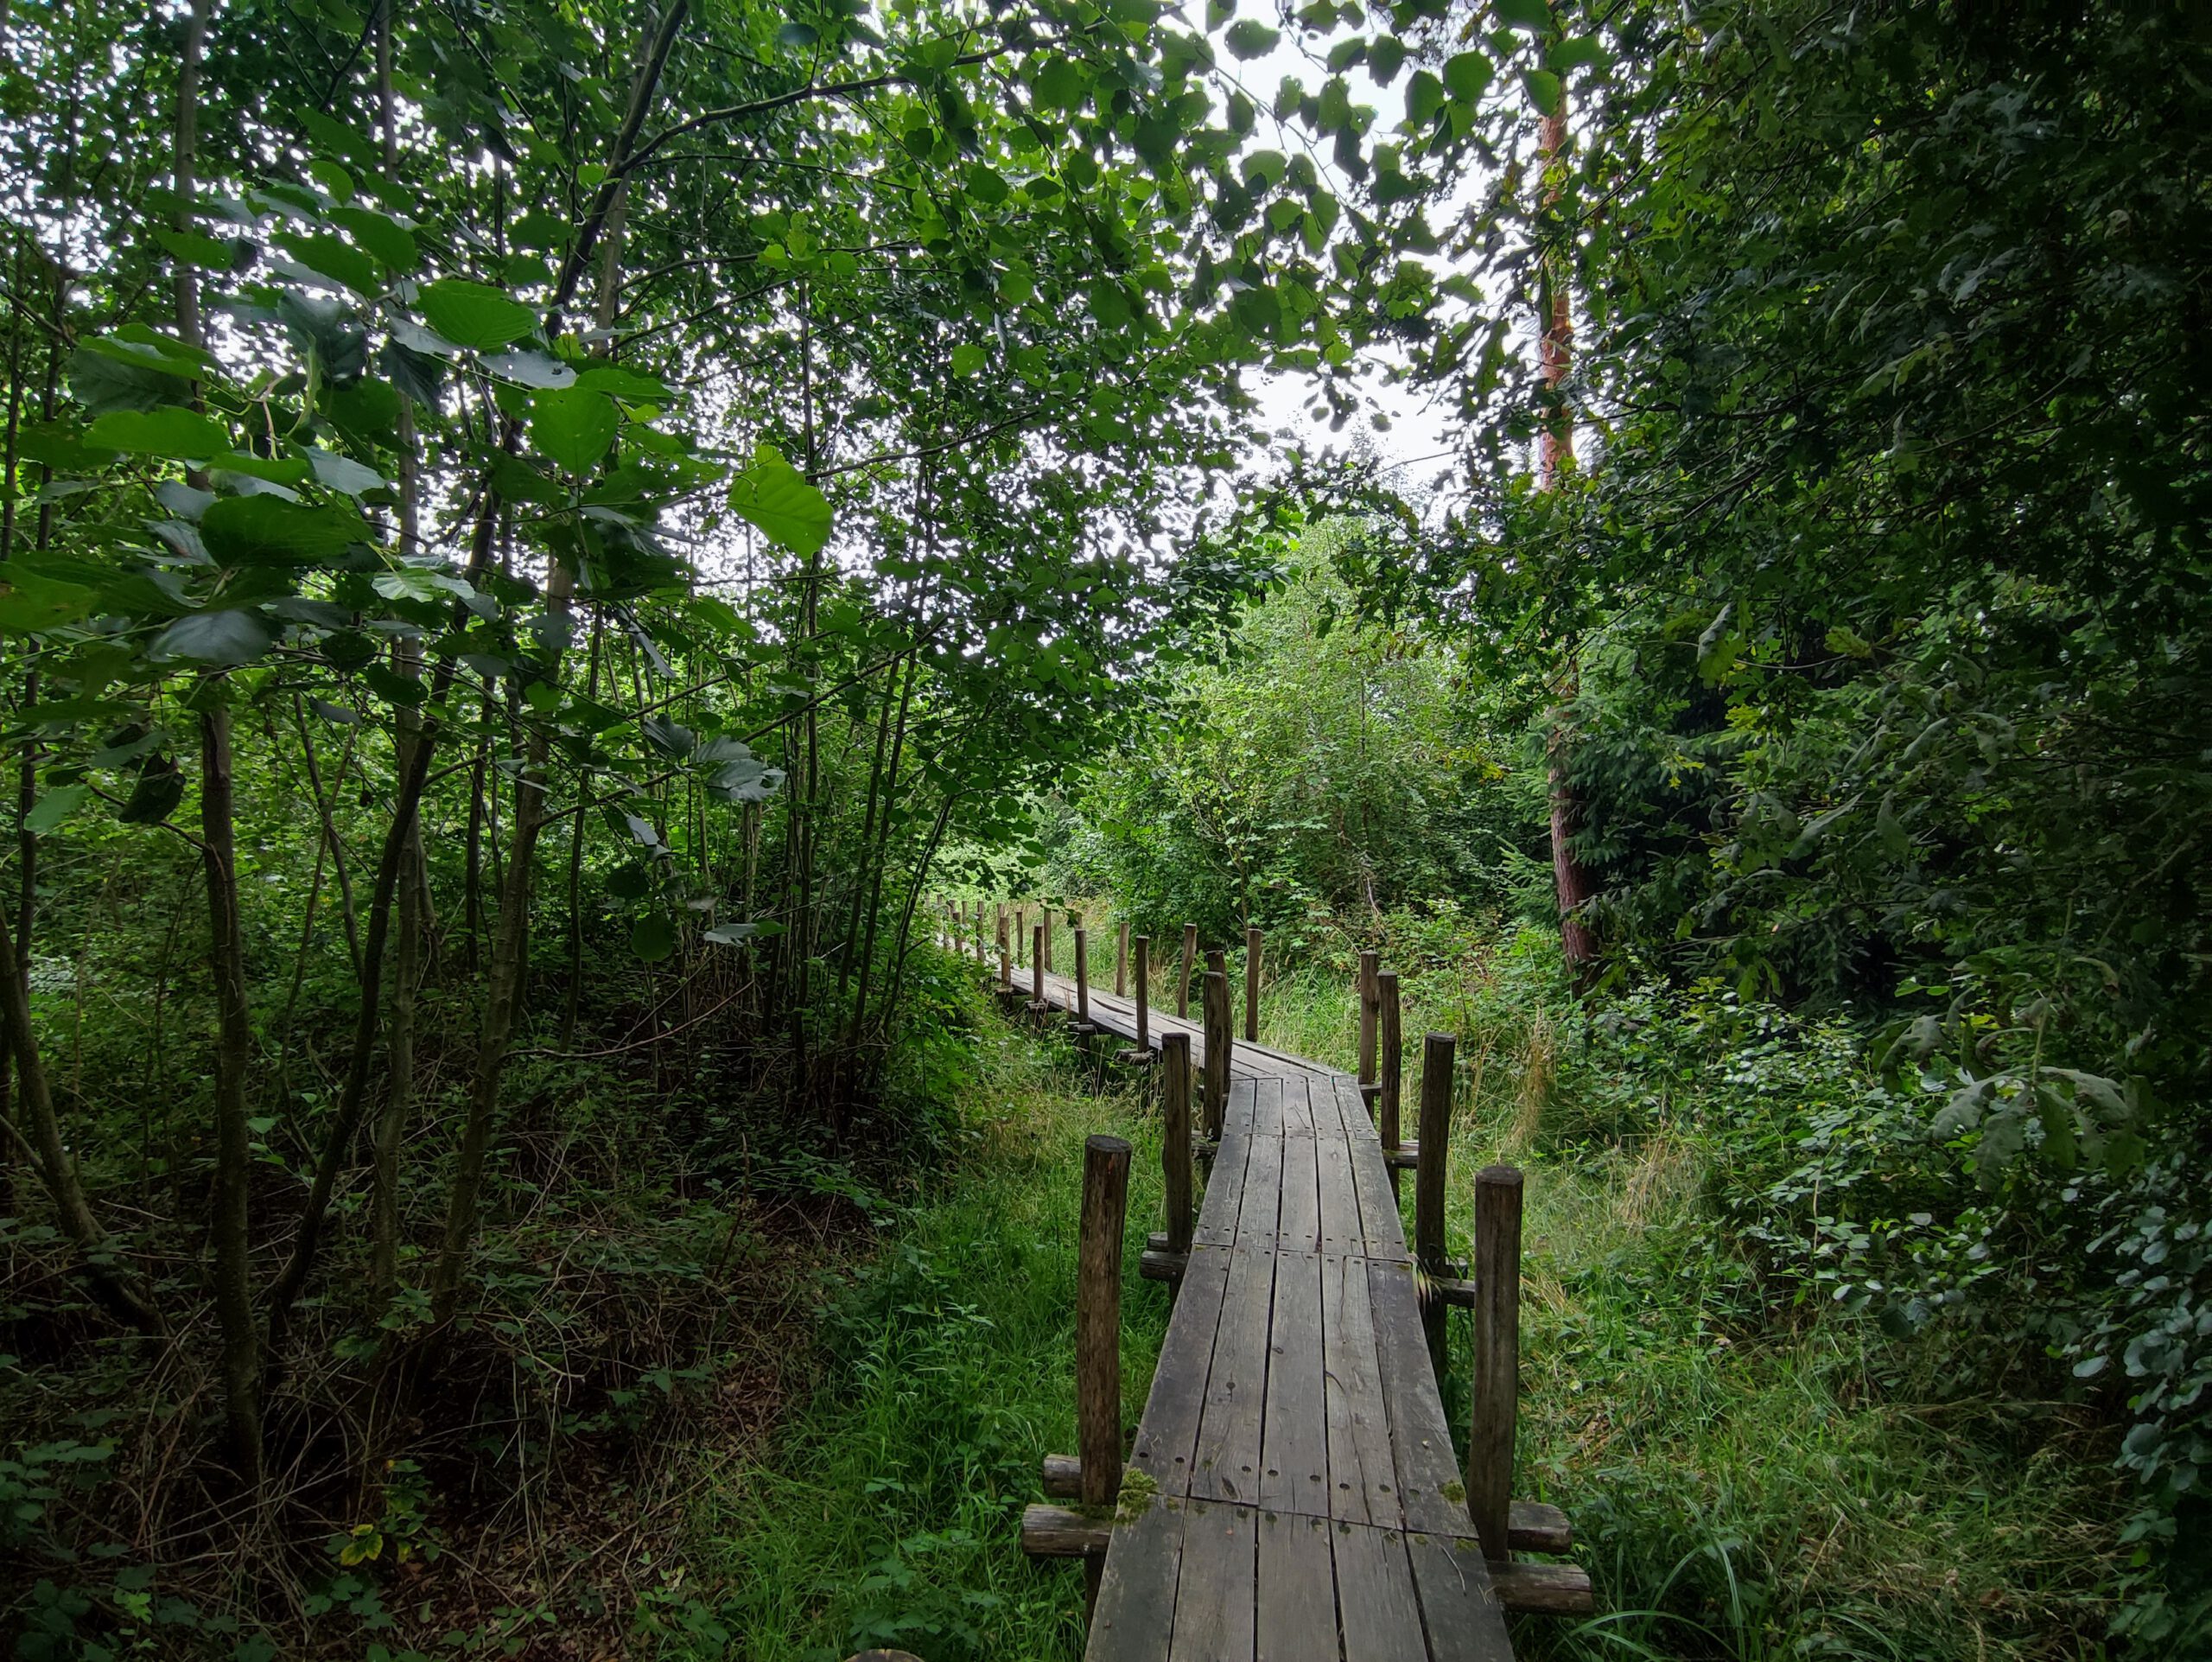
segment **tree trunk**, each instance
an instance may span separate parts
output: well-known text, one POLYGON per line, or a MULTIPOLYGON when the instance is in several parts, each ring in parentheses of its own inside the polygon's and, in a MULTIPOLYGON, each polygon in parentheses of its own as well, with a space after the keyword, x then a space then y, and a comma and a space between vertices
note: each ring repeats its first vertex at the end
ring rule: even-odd
MULTIPOLYGON (((1573 845, 1582 822, 1581 806, 1568 771, 1572 742, 1569 710, 1579 687, 1579 643, 1571 638, 1563 643, 1546 740, 1550 841, 1564 958, 1577 984, 1587 983, 1599 965, 1599 947, 1586 916, 1594 893, 1594 880, 1573 845)), ((1551 265, 1548 309, 1540 345, 1541 380, 1554 401, 1538 437, 1536 481, 1539 490, 1554 490, 1573 462, 1572 413, 1566 408, 1564 387, 1570 364, 1573 333, 1572 296, 1566 261, 1560 258, 1551 265)), ((1537 150, 1545 200, 1554 203, 1560 194, 1551 171, 1564 163, 1567 138, 1566 95, 1562 89, 1554 111, 1543 118, 1537 150)))

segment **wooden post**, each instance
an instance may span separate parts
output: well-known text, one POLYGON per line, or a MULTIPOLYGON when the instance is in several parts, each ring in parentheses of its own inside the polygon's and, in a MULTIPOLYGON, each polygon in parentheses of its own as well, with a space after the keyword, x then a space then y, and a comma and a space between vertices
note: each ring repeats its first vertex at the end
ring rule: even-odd
POLYGON ((1203 997, 1205 1052, 1204 1061, 1205 1083, 1204 1105, 1207 1140, 1217 1145, 1221 1140, 1230 1077, 1232 1047, 1228 986, 1225 972, 1210 969, 1204 977, 1203 997))
MULTIPOLYGON (((1188 1256, 1193 1233, 1190 1035, 1177 1029, 1162 1035, 1163 1162, 1165 1182, 1166 1249, 1169 1252, 1188 1256)), ((1142 940, 1141 936, 1139 964, 1142 963, 1142 940)))
POLYGON ((1027 908, 1026 903, 1016 905, 1014 911, 1014 935, 1017 965, 1028 939, 1027 908))
POLYGON ((1011 949, 1008 913, 1002 901, 996 909, 996 942, 1000 962, 1000 988, 1001 991, 1010 990, 1012 986, 1013 954, 1011 949))
MULTIPOLYGON (((1135 1048, 1141 1054, 1149 1049, 1148 1016, 1148 970, 1149 937, 1138 935, 1134 940, 1135 987, 1135 1048)), ((1184 1048, 1187 1063, 1187 1038, 1184 1048)))
POLYGON ((1048 1009, 1045 995, 1044 973, 1041 968, 1045 926, 1040 923, 1033 927, 1032 936, 1032 980, 1030 1009, 1041 1016, 1048 1009))
POLYGON ((1358 956, 1357 979, 1359 1016, 1357 1078, 1363 1098, 1372 1117, 1375 1109, 1374 1086, 1376 1080, 1377 1022, 1376 981, 1380 969, 1376 952, 1363 950, 1358 956))
POLYGON ((1192 923, 1183 925, 1183 943, 1180 976, 1177 1000, 1178 1018, 1187 1019, 1189 1015, 1189 993, 1197 957, 1197 926, 1192 923))
POLYGON ((1395 971, 1377 971, 1379 1072, 1377 1105, 1380 1137, 1394 1197, 1400 1194, 1402 1168, 1388 1157, 1402 1148, 1402 1045, 1398 977, 1395 971))
MULTIPOLYGON (((1425 1038, 1415 1188, 1415 1262, 1427 1276, 1441 1277, 1446 1274, 1445 1240, 1446 1163, 1448 1147, 1455 1041, 1451 1034, 1431 1032, 1425 1038)), ((1444 1321, 1446 1307, 1440 1297, 1430 1297, 1423 1302, 1422 1316, 1433 1363, 1440 1380, 1443 1376, 1444 1321)))
POLYGON ((1258 1035, 1258 1015, 1262 958, 1262 935, 1258 927, 1248 926, 1245 933, 1246 942, 1244 1039, 1256 1044, 1258 1035))
POLYGON ((1043 967, 1048 975, 1057 968, 1052 926, 1052 910, 1049 906, 1041 909, 1043 967))
POLYGON ((1122 920, 1117 926, 1117 936, 1115 993, 1117 997, 1127 996, 1130 932, 1128 920, 1122 920))
MULTIPOLYGON (((1086 1507, 1111 1508, 1118 1498, 1123 1464, 1120 1393, 1119 1331, 1120 1283, 1131 1144, 1118 1137, 1096 1134, 1086 1139, 1079 1243, 1077 1327, 1077 1366, 1078 1396, 1078 1450, 1082 1478, 1081 1499, 1086 1507)), ((1086 1558, 1091 1595, 1095 1599, 1103 1555, 1086 1558)))
POLYGON ((1090 1029, 1088 989, 1087 931, 1082 924, 1077 923, 1073 927, 1076 995, 1076 1018, 1078 1034, 1087 1034, 1090 1029))
POLYGON ((1471 1426, 1465 1479, 1470 1510, 1487 1559, 1506 1559, 1517 1412, 1518 1315, 1523 1175, 1514 1168, 1497 1165, 1484 1168, 1476 1177, 1474 1344, 1471 1426))

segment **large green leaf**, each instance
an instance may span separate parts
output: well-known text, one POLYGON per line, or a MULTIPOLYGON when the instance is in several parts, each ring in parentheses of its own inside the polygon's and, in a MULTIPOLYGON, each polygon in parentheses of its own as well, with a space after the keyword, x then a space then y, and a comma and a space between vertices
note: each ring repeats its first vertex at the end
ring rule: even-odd
POLYGON ((185 659, 219 666, 234 666, 251 661, 265 652, 274 640, 274 629, 257 614, 241 609, 203 611, 175 621, 156 640, 152 651, 157 659, 185 659))
POLYGON ((149 411, 118 410, 100 417, 92 423, 85 436, 87 443, 115 451, 151 455, 170 459, 205 459, 224 454, 231 449, 230 436, 223 424, 201 413, 170 405, 149 411))
POLYGON ((774 446, 763 443, 757 447, 753 465, 733 481, 728 494, 729 507, 772 540, 802 555, 814 555, 826 544, 832 525, 832 513, 826 497, 794 469, 774 446))
POLYGON ((353 543, 367 539, 368 529, 356 514, 340 507, 311 506, 288 501, 274 494, 261 494, 220 499, 207 509, 201 521, 201 536, 212 557, 229 565, 302 564, 326 563, 341 557, 353 543))
POLYGON ((495 351, 530 334, 537 326, 537 314, 496 288, 467 279, 448 278, 431 283, 421 290, 420 305, 426 322, 441 337, 457 345, 485 352, 495 351))
POLYGON ((620 417, 607 396, 580 386, 540 392, 533 398, 530 428, 532 446, 545 458, 572 475, 582 476, 592 472, 612 446, 620 425, 620 417))

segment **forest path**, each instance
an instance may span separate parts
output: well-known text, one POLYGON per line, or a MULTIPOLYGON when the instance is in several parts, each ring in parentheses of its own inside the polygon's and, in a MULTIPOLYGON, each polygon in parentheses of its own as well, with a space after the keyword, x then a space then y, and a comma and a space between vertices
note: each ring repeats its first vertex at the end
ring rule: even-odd
MULTIPOLYGON (((1233 1045, 1221 1128, 1190 1253, 1130 1460, 1132 1474, 1111 1533, 1086 1652, 1089 1662, 1183 1659, 1187 1662, 1499 1662, 1512 1656, 1499 1602, 1471 1521, 1425 1337, 1410 1255, 1382 1147, 1353 1079, 1323 1065, 1239 1041, 1233 1045)), ((1135 1044, 1137 1016, 1133 1001, 1090 989, 1089 1022, 1135 1044)), ((1168 1030, 1191 1033, 1193 1065, 1202 1063, 1205 1034, 1198 1022, 1148 1011, 1151 1047, 1168 1030)), ((1077 990, 1068 977, 1046 974, 1041 1003, 1073 1012, 1077 990)), ((1012 984, 1037 1001, 1030 971, 1015 969, 1012 984)))

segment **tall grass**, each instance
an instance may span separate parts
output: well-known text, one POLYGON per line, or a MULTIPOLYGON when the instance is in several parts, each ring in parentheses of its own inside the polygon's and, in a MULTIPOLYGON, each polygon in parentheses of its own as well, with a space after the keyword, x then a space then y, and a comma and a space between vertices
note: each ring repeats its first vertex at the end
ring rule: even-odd
POLYGON ((1071 1563, 1031 1563, 1018 1550, 1020 1507, 1039 1497, 1039 1456, 1074 1449, 1073 1296, 1084 1137, 1111 1131, 1134 1142, 1122 1322, 1125 1417, 1133 1424, 1148 1387, 1168 1309, 1164 1291, 1136 1276, 1136 1258, 1160 1213, 1158 1131, 1132 1092, 1094 1096, 1068 1056, 995 1024, 984 1032, 982 1081, 963 1109, 967 1147, 935 1194, 893 1220, 882 1251, 848 1287, 827 1287, 819 1386, 790 1419, 766 1460, 717 1474, 696 1520, 690 1572, 719 1595, 687 1606, 671 1654, 722 1657, 731 1640, 751 1662, 831 1662, 871 1646, 902 1646, 933 1662, 986 1659, 1075 1659, 1083 1652, 1083 1576, 1071 1563))

